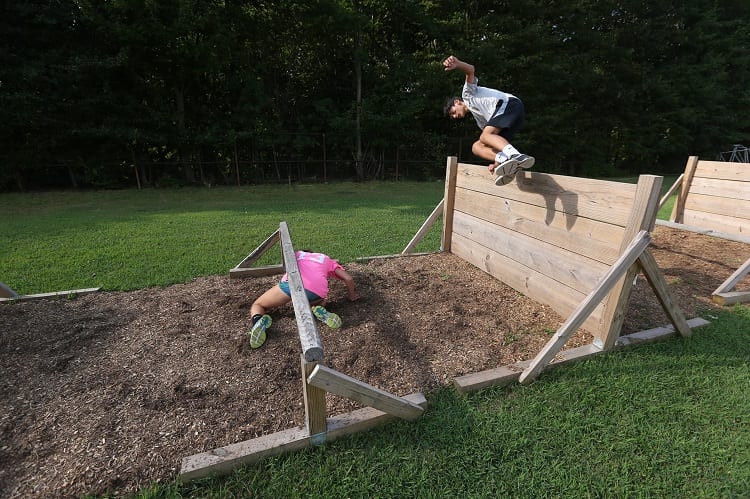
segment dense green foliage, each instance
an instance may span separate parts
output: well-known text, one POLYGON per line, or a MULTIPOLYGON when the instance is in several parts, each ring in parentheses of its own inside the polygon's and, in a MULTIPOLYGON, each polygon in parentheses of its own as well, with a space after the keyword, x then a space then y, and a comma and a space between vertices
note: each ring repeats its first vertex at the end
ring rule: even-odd
POLYGON ((451 53, 475 64, 482 83, 521 95, 527 107, 527 125, 516 141, 523 150, 534 151, 540 170, 585 176, 676 171, 689 155, 711 156, 747 139, 750 96, 745 87, 749 79, 750 5, 744 1, 689 0, 685 2, 620 0, 549 2, 346 0, 281 1, 113 0, 3 2, 0 34, 0 190, 60 187, 287 182, 310 178, 428 178, 441 175, 446 154, 472 159, 469 146, 478 132, 472 119, 452 124, 441 114, 444 98, 460 90, 461 76, 443 71, 440 61, 451 53))

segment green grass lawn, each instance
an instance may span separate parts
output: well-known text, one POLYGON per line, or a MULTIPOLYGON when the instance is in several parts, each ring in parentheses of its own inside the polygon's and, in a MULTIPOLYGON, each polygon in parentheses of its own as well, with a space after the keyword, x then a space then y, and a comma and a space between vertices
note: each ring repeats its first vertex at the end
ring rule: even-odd
MULTIPOLYGON (((316 448, 266 460, 225 477, 184 484, 157 484, 141 491, 143 497, 750 497, 750 308, 739 305, 716 315, 690 338, 634 347, 545 372, 536 384, 486 390, 462 397, 450 387, 428 394, 429 410, 416 422, 393 424, 316 448)), ((0 195, 0 207, 4 215, 0 243, 0 279, 22 294, 97 286, 115 291, 187 281, 197 276, 224 274, 277 229, 280 221, 288 221, 294 243, 327 252, 346 262, 358 257, 400 252, 443 196, 442 183, 383 183, 261 187, 0 195)), ((430 251, 439 249, 439 226, 416 250, 430 251)), ((280 252, 272 250, 265 263, 280 263, 280 252)))
MULTIPOLYGON (((296 248, 308 248, 327 253, 346 263, 358 257, 400 253, 444 195, 441 182, 383 183, 372 182, 319 185, 246 187, 238 188, 78 192, 0 195, 0 209, 4 215, 3 230, 0 234, 0 280, 20 294, 26 294, 94 287, 110 290, 128 290, 187 281, 197 276, 225 274, 275 231, 282 220, 287 222, 296 248)), ((440 247, 440 223, 436 225, 416 251, 435 251, 440 247)), ((281 263, 281 252, 271 250, 257 264, 281 263)))

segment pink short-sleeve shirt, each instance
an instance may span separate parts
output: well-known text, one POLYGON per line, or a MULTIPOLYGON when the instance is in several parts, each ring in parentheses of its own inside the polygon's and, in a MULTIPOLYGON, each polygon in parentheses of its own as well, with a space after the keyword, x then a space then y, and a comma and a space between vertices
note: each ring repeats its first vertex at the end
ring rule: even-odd
MULTIPOLYGON (((329 277, 335 277, 335 271, 339 268, 343 268, 337 261, 322 253, 317 253, 301 251, 295 253, 304 288, 314 293, 322 298, 326 297, 329 291, 328 280, 329 277)), ((288 275, 284 274, 282 281, 288 281, 288 275)))

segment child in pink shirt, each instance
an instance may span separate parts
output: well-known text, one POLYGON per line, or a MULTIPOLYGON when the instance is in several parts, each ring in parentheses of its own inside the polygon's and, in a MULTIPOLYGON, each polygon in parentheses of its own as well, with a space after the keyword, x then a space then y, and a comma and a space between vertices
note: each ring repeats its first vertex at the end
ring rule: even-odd
MULTIPOLYGON (((341 320, 339 316, 326 310, 323 305, 329 291, 328 278, 335 278, 344 282, 347 288, 349 300, 354 301, 360 298, 355 288, 354 280, 337 261, 324 254, 302 250, 295 253, 296 258, 306 295, 312 306, 311 310, 317 319, 334 329, 341 327, 341 320)), ((289 289, 288 275, 284 274, 279 284, 269 289, 253 302, 250 312, 252 324, 249 334, 250 338, 250 344, 252 348, 258 348, 266 341, 266 331, 272 322, 271 317, 265 312, 283 305, 291 301, 291 293, 289 289)))

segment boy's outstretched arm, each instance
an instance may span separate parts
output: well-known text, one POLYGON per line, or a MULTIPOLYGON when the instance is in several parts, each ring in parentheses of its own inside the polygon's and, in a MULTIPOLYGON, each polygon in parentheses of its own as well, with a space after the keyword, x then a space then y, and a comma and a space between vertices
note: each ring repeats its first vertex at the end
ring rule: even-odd
POLYGON ((468 63, 461 61, 457 58, 451 54, 443 63, 444 67, 446 71, 458 69, 464 72, 466 76, 466 82, 470 83, 474 83, 475 74, 475 70, 474 66, 468 63))

